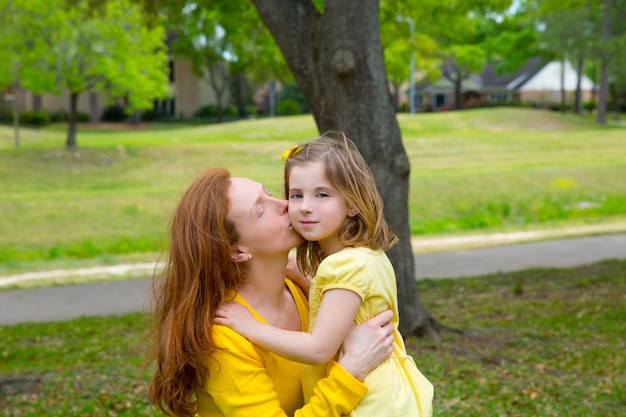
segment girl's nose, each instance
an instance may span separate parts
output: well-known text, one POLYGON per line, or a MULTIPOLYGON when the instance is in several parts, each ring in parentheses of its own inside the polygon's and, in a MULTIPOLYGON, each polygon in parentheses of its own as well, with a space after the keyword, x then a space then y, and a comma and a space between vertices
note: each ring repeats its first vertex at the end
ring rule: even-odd
POLYGON ((310 205, 306 199, 302 199, 302 201, 300 207, 300 211, 303 212, 308 213, 312 211, 310 205))

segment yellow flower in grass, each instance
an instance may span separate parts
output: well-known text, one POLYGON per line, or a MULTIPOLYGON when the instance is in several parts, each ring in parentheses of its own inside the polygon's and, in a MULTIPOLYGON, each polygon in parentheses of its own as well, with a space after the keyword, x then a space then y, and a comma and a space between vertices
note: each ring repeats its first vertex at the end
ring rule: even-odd
POLYGON ((563 178, 556 178, 551 181, 551 186, 554 188, 564 190, 575 188, 578 186, 577 181, 572 178, 567 177, 563 178))
POLYGON ((295 145, 290 148, 282 152, 281 157, 280 157, 282 162, 284 162, 288 159, 296 155, 301 151, 302 151, 302 148, 297 145, 295 145))

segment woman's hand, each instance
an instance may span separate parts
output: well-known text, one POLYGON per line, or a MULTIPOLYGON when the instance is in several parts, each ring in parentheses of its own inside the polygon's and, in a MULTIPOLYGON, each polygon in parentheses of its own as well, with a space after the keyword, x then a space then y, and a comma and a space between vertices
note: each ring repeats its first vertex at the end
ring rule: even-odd
POLYGON ((393 343, 394 339, 393 332, 394 326, 390 321, 393 316, 392 310, 387 310, 365 322, 353 327, 341 346, 338 363, 357 379, 363 381, 366 375, 391 355, 393 351, 393 343))

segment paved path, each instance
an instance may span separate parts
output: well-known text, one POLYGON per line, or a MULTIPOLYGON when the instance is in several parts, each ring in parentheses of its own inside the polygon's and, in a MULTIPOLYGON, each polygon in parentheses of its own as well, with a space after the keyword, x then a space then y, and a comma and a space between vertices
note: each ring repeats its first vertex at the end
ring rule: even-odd
MULTIPOLYGON (((507 272, 537 267, 571 267, 595 262, 603 259, 626 258, 626 234, 610 234, 600 236, 582 237, 469 250, 418 254, 415 258, 417 278, 454 278, 500 272, 507 272)), ((32 321, 51 321, 71 319, 83 316, 124 314, 144 310, 149 306, 148 295, 151 285, 151 279, 142 278, 126 280, 19 290, 0 291, 0 324, 9 324, 32 321)))
POLYGON ((546 267, 567 268, 592 263, 600 260, 615 258, 619 259, 626 258, 626 234, 610 234, 606 235, 583 237, 492 247, 462 251, 442 252, 416 255, 416 274, 418 278, 453 278, 486 274, 497 272, 508 272, 538 267, 546 267))

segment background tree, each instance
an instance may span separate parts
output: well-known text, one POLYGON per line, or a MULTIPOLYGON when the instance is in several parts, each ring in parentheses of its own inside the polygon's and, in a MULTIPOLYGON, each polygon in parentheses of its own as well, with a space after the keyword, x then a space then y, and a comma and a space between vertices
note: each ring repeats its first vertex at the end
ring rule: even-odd
POLYGON ((409 65, 411 53, 415 53, 415 70, 414 79, 416 83, 422 80, 436 81, 441 75, 440 66, 441 62, 436 56, 436 50, 437 46, 434 40, 425 33, 416 31, 412 40, 408 25, 404 22, 397 22, 398 15, 395 9, 381 11, 381 41, 383 46, 385 66, 388 79, 393 88, 394 103, 398 103, 402 100, 401 95, 405 93, 400 91, 400 86, 410 79, 410 69, 409 65))
MULTIPOLYGON (((20 147, 18 101, 18 91, 20 83, 20 73, 24 67, 22 61, 27 48, 18 41, 20 38, 16 32, 17 28, 16 22, 22 19, 21 10, 17 8, 15 2, 10 0, 0 0, 0 37, 4 40, 2 49, 0 47, 0 92, 3 96, 0 99, 5 100, 4 94, 12 94, 12 99, 10 112, 12 112, 14 128, 14 143, 16 148, 20 147)), ((5 112, 4 108, 0 107, 0 111, 5 112)))
POLYGON ((216 0, 201 2, 182 0, 146 1, 141 2, 148 16, 153 18, 160 15, 167 15, 167 26, 175 40, 172 45, 174 54, 190 58, 196 73, 206 78, 211 83, 208 69, 217 69, 222 75, 222 80, 213 84, 216 97, 221 100, 222 89, 229 78, 236 87, 234 98, 242 118, 246 115, 250 97, 249 84, 259 85, 273 79, 288 81, 292 79, 278 48, 260 19, 257 12, 245 1, 216 0))
POLYGON ((0 50, 0 88, 3 92, 6 87, 10 88, 13 96, 12 107, 14 130, 14 140, 16 148, 20 146, 19 129, 19 91, 23 86, 37 94, 41 92, 41 85, 54 83, 53 77, 38 67, 40 56, 47 54, 47 47, 40 36, 53 22, 55 3, 42 0, 34 0, 27 2, 22 2, 15 0, 0 0, 0 36, 3 40, 3 44, 0 50))
POLYGON ((172 51, 174 55, 186 57, 190 60, 194 74, 207 83, 215 94, 217 109, 217 122, 223 122, 224 106, 224 94, 227 90, 230 81, 229 66, 229 59, 233 56, 229 37, 224 27, 218 22, 216 9, 201 8, 191 3, 183 12, 179 23, 173 29, 173 40, 171 44, 172 51))
POLYGON ((614 111, 626 111, 626 54, 623 53, 626 49, 626 0, 606 0, 602 2, 603 22, 603 30, 608 30, 608 41, 606 47, 607 51, 606 56, 609 58, 606 81, 609 87, 610 91, 609 99, 607 105, 614 111), (608 26, 605 22, 604 19, 608 20, 608 26))
POLYGON ((609 97, 609 85, 620 71, 623 54, 621 47, 626 33, 626 0, 524 0, 524 7, 533 8, 538 12, 539 21, 546 15, 569 11, 567 12, 585 10, 591 15, 590 22, 596 22, 591 32, 586 26, 577 27, 578 30, 591 35, 592 40, 584 46, 591 48, 590 55, 599 61, 599 71, 598 102, 596 118, 596 123, 605 124, 609 97))
POLYGON ((69 4, 62 0, 18 2, 25 18, 11 21, 16 38, 11 41, 11 45, 18 45, 17 51, 22 52, 17 72, 23 86, 35 94, 46 92, 57 94, 68 91, 70 103, 69 119, 66 148, 76 148, 77 106, 79 95, 85 92, 106 91, 114 97, 125 97, 128 111, 152 108, 152 99, 165 97, 168 92, 168 70, 163 28, 159 24, 147 29, 141 10, 129 0, 113 0, 91 3, 86 0, 78 0, 69 4))
POLYGON ((444 62, 443 74, 454 86, 454 96, 455 108, 460 109, 464 108, 464 104, 462 94, 462 84, 473 74, 481 71, 484 67, 486 63, 486 53, 482 46, 477 44, 452 44, 442 54, 444 62))
POLYGON ((469 78, 471 74, 480 72, 487 63, 489 35, 493 36, 501 27, 497 22, 501 20, 512 2, 501 0, 479 0, 467 1, 445 0, 439 4, 431 4, 432 12, 438 14, 441 9, 446 19, 445 23, 433 29, 435 32, 434 36, 440 46, 439 52, 443 60, 443 75, 454 84, 455 103, 457 108, 463 108, 462 89, 462 83, 469 78))
POLYGON ((148 26, 144 15, 139 7, 128 0, 107 0, 105 13, 101 22, 108 28, 103 28, 102 32, 109 42, 110 47, 109 51, 105 56, 103 71, 105 82, 105 91, 111 99, 123 97, 127 113, 131 113, 151 109, 155 99, 162 99, 170 96, 168 55, 165 40, 166 36, 165 29, 162 23, 148 26))
POLYGON ((498 19, 483 20, 481 30, 484 34, 484 40, 482 44, 485 49, 488 58, 495 66, 497 73, 507 72, 512 73, 526 64, 529 58, 543 55, 543 51, 539 47, 534 10, 518 6, 515 10, 511 10, 499 15, 498 19))
MULTIPOLYGON (((397 16, 410 17, 416 24, 415 46, 418 58, 416 67, 420 70, 422 76, 432 79, 438 77, 441 73, 455 85, 455 102, 457 107, 463 107, 461 91, 462 84, 470 75, 483 69, 489 54, 488 43, 509 26, 499 24, 504 18, 507 10, 511 4, 510 0, 387 0, 381 2, 381 19, 383 44, 385 48, 385 61, 390 79, 397 78, 394 54, 386 52, 389 46, 396 50, 395 42, 387 40, 394 37, 394 26, 399 25, 395 20, 397 16)), ((405 60, 409 53, 405 53, 405 60)))
MULTIPOLYGON (((583 109, 581 85, 581 81, 584 74, 584 68, 586 61, 592 57, 592 46, 597 38, 598 30, 598 24, 597 13, 593 13, 586 0, 578 3, 571 2, 568 9, 556 10, 551 10, 548 3, 544 4, 545 13, 542 18, 543 30, 539 31, 542 45, 561 59, 564 65, 566 60, 573 65, 577 73, 577 86, 574 99, 573 109, 575 113, 583 114, 583 109)), ((562 96, 566 87, 562 86, 562 96)))
MULTIPOLYGON (((236 74, 242 82, 239 83, 240 87, 244 87, 244 91, 239 90, 239 96, 251 97, 251 91, 245 89, 248 85, 258 88, 270 80, 279 80, 284 84, 293 82, 293 78, 275 42, 261 20, 256 10, 245 1, 239 1, 221 0, 221 5, 218 9, 222 11, 221 22, 227 22, 228 34, 233 50, 233 56, 230 67, 232 74, 236 74)), ((242 102, 241 98, 237 101, 242 102)))

